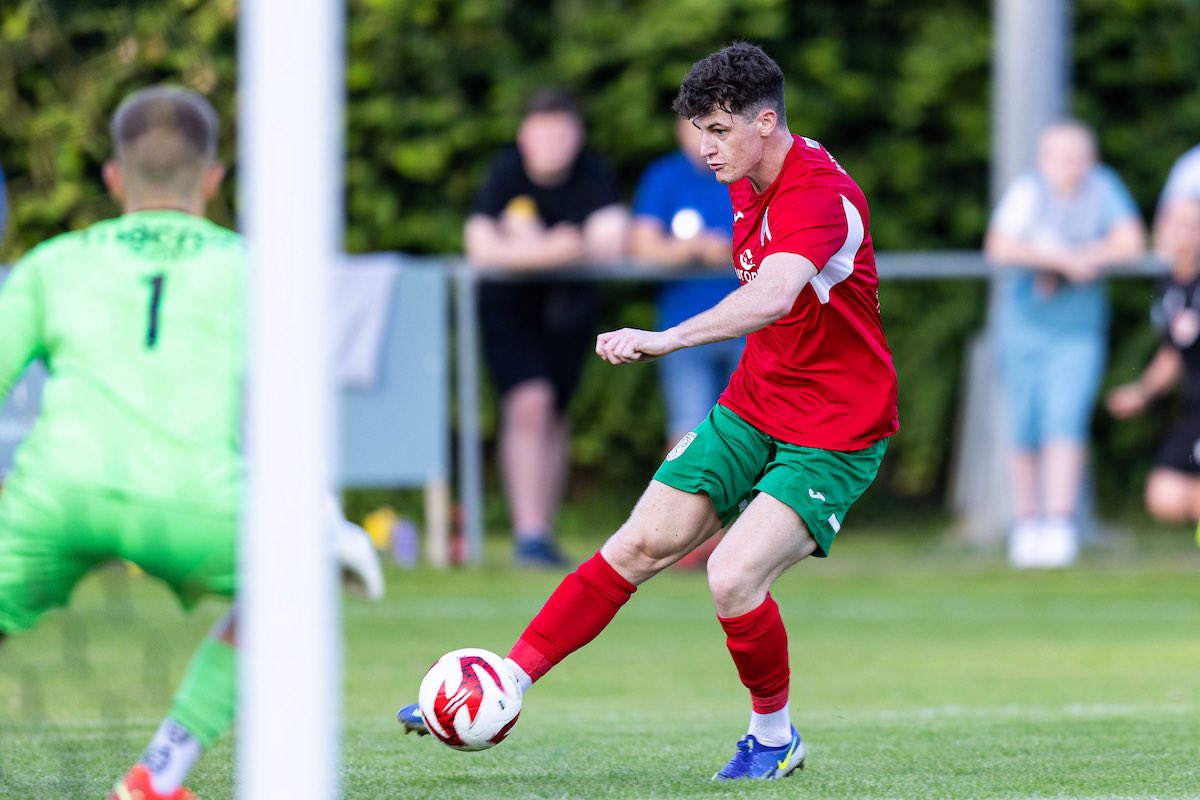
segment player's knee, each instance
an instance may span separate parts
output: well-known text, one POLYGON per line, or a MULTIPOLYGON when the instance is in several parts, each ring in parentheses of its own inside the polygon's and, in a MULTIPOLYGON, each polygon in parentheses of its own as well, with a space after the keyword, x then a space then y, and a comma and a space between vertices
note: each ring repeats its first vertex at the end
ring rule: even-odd
POLYGON ((758 587, 751 584, 743 570, 739 569, 736 564, 726 558, 718 550, 710 557, 707 567, 707 575, 710 591, 718 614, 723 617, 734 616, 752 609, 758 605, 758 596, 763 593, 758 587))
POLYGON ((627 524, 617 531, 604 548, 604 557, 624 575, 636 575, 643 579, 650 577, 670 565, 679 557, 681 546, 661 536, 650 535, 627 524))
POLYGON ((1162 522, 1174 524, 1187 522, 1191 520, 1192 508, 1190 504, 1182 502, 1180 498, 1169 494, 1161 493, 1155 494, 1147 493, 1146 500, 1146 508, 1151 517, 1162 522))
POLYGON ((1174 481, 1153 475, 1146 485, 1145 500, 1147 512, 1154 518, 1160 521, 1170 523, 1185 523, 1193 520, 1195 501, 1191 493, 1174 481))

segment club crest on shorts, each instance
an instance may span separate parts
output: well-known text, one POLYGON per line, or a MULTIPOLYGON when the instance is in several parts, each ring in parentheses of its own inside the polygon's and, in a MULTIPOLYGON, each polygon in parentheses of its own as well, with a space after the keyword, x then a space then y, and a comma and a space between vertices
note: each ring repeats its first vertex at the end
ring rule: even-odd
POLYGON ((696 432, 692 431, 684 435, 681 439, 671 450, 666 457, 666 461, 672 461, 679 457, 696 438, 696 432))

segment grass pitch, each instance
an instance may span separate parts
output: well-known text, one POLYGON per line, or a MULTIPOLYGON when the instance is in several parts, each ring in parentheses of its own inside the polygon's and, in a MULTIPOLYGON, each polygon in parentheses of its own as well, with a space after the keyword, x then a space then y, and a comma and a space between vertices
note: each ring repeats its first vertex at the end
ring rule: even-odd
MULTIPOLYGON (((645 585, 598 640, 563 663, 527 696, 521 720, 508 740, 491 751, 459 754, 428 739, 402 735, 392 713, 414 697, 423 671, 439 654, 459 646, 480 646, 504 652, 556 583, 556 576, 490 567, 475 571, 390 571, 388 597, 380 606, 345 601, 346 679, 343 784, 345 798, 679 798, 724 797, 897 798, 1200 798, 1200 554, 1185 533, 1142 535, 1133 549, 1088 554, 1078 569, 1053 573, 1012 573, 997 555, 968 554, 928 538, 847 531, 830 559, 806 561, 781 579, 775 591, 791 635, 793 717, 808 746, 808 765, 793 777, 772 785, 714 785, 708 779, 729 757, 745 726, 749 703, 729 658, 700 573, 667 572, 645 585)), ((71 610, 52 613, 39 628, 0 647, 0 797, 98 799, 141 751, 158 723, 192 648, 223 609, 215 603, 185 617, 160 587, 121 568, 89 577, 71 610)), ((190 783, 203 800, 232 797, 233 745, 227 739, 202 759, 190 783)), ((595 542, 573 548, 583 557, 595 542)))

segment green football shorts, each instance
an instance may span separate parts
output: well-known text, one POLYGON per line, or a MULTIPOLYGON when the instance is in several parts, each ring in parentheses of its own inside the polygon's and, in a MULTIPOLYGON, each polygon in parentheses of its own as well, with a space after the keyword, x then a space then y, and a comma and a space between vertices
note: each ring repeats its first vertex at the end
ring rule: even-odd
POLYGON ((757 492, 764 492, 795 510, 819 545, 815 555, 826 557, 850 507, 873 481, 887 447, 887 438, 857 451, 826 450, 787 443, 763 433, 723 406, 715 405, 702 423, 689 433, 670 451, 654 476, 655 480, 686 492, 707 494, 723 524, 728 524, 757 492))
POLYGON ((79 580, 93 567, 113 559, 125 559, 168 584, 188 609, 206 594, 232 596, 236 583, 236 551, 239 522, 237 509, 199 508, 93 488, 26 480, 11 480, 0 493, 0 632, 13 633, 31 628, 46 610, 66 603, 79 580))

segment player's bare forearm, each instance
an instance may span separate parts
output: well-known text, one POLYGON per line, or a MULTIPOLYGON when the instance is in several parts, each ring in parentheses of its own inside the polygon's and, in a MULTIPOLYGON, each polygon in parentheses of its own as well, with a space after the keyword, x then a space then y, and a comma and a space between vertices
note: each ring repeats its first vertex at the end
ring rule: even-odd
POLYGON ((816 273, 816 268, 804 257, 789 252, 769 255, 757 272, 757 277, 728 295, 714 307, 664 331, 651 331, 627 328, 600 334, 597 339, 596 351, 598 355, 613 364, 633 363, 652 360, 680 349, 740 337, 764 327, 784 317, 791 311, 799 294, 816 273))
POLYGON ((776 253, 767 257, 757 272, 757 277, 729 294, 714 307, 683 322, 668 331, 681 342, 681 347, 690 347, 737 338, 761 329, 787 315, 793 307, 799 294, 817 273, 816 268, 808 259, 793 253, 776 253))

